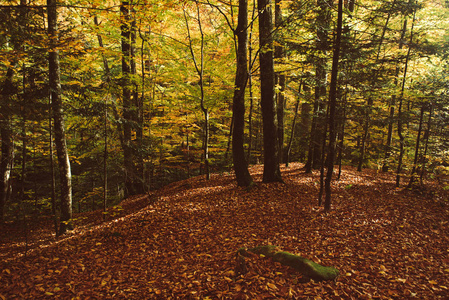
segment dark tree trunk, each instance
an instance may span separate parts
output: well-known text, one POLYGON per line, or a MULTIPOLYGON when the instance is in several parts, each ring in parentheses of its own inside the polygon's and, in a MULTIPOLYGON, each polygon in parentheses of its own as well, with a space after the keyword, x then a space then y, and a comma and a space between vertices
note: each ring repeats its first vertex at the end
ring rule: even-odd
POLYGON ((423 103, 421 107, 420 114, 419 125, 417 137, 416 141, 414 157, 414 161, 411 173, 410 180, 407 188, 411 188, 413 185, 415 178, 417 172, 416 171, 418 162, 420 143, 420 141, 422 130, 424 113, 425 109, 425 103, 423 103))
POLYGON ((285 162, 285 166, 288 167, 293 141, 295 134, 297 120, 301 99, 300 94, 301 96, 302 80, 299 84, 298 91, 298 97, 297 102, 295 106, 295 111, 293 120, 292 125, 290 138, 288 144, 286 151, 285 162))
POLYGON ((48 12, 48 30, 50 38, 50 42, 51 48, 49 52, 49 77, 50 95, 52 104, 54 127, 55 142, 59 167, 61 191, 61 212, 59 233, 62 234, 68 230, 73 228, 72 220, 72 195, 71 172, 69 157, 66 142, 64 118, 62 99, 62 94, 60 80, 60 73, 59 54, 57 49, 58 43, 57 8, 57 0, 47 0, 48 12))
MULTIPOLYGON (((56 203, 56 182, 55 177, 54 158, 53 135, 53 127, 52 116, 51 118, 52 112, 49 118, 49 143, 50 147, 49 152, 50 159, 51 187, 51 205, 53 217, 54 226, 55 230, 55 235, 57 236, 59 235, 58 226, 57 201, 56 203)), ((50 112, 52 111, 51 106, 51 99, 49 99, 50 101, 49 102, 50 112)), ((34 157, 33 160, 34 162, 34 157)), ((79 210, 80 212, 80 207, 79 210)))
MULTIPOLYGON (((248 83, 250 103, 248 119, 248 136, 249 136, 247 152, 247 162, 250 163, 251 161, 251 154, 253 147, 253 113, 254 109, 253 84, 252 80, 253 52, 252 40, 253 30, 253 26, 254 22, 251 22, 250 26, 248 52, 249 58, 248 83)), ((255 0, 253 0, 253 8, 252 15, 251 19, 253 20, 256 12, 255 0)), ((256 139, 256 147, 257 145, 257 137, 256 139)))
POLYGON ((122 1, 120 8, 122 20, 121 27, 121 40, 122 62, 122 74, 123 118, 123 143, 122 143, 124 159, 124 168, 125 198, 138 193, 135 186, 135 182, 136 172, 134 164, 134 153, 132 145, 132 138, 133 116, 132 109, 133 111, 132 97, 131 82, 130 78, 131 74, 132 55, 131 44, 131 22, 130 5, 128 1, 122 1))
POLYGON ((324 151, 321 146, 322 144, 322 140, 326 136, 324 126, 326 122, 325 114, 323 113, 325 110, 322 98, 326 96, 327 74, 326 66, 327 62, 327 52, 329 49, 328 32, 331 20, 331 16, 329 6, 329 2, 326 0, 317 0, 317 4, 320 8, 316 21, 317 35, 317 44, 318 56, 315 62, 315 100, 313 108, 313 116, 310 137, 310 142, 307 162, 305 167, 306 169, 306 173, 310 173, 312 169, 317 169, 321 164, 322 151, 324 151))
POLYGON ((425 147, 424 152, 422 156, 422 164, 420 176, 420 184, 423 185, 423 179, 426 166, 429 141, 430 136, 431 132, 432 119, 433 111, 433 106, 434 105, 430 104, 428 120, 427 121, 427 125, 425 135, 424 133, 425 147))
POLYGON ((327 161, 327 171, 325 185, 325 191, 326 193, 324 207, 324 211, 329 211, 331 207, 331 183, 332 179, 335 156, 336 125, 335 120, 337 104, 336 97, 337 99, 337 89, 338 71, 340 47, 342 31, 343 9, 343 0, 338 0, 338 16, 336 32, 336 37, 334 49, 333 58, 331 80, 329 95, 329 116, 328 120, 329 132, 329 139, 327 161))
POLYGON ((271 0, 258 0, 259 22, 259 38, 261 50, 259 55, 261 86, 261 104, 263 127, 264 161, 264 165, 263 182, 282 182, 282 179, 279 166, 278 145, 278 137, 276 117, 276 111, 274 87, 275 81, 274 70, 273 47, 273 38, 272 34, 273 30, 271 0))
POLYGON ((205 104, 204 79, 204 48, 205 42, 204 37, 204 33, 201 20, 201 16, 199 8, 199 2, 195 0, 196 5, 197 19, 199 29, 201 37, 200 40, 200 63, 197 62, 197 59, 193 49, 192 39, 186 12, 184 10, 184 15, 188 33, 189 47, 190 52, 193 60, 196 71, 199 77, 200 93, 200 108, 203 113, 204 117, 204 124, 203 131, 204 135, 203 142, 203 156, 205 167, 206 176, 206 180, 210 180, 210 173, 209 150, 209 140, 210 136, 209 125, 209 111, 205 104))
POLYGON ((11 168, 13 161, 14 150, 13 143, 13 132, 11 126, 11 95, 13 92, 13 83, 12 81, 14 72, 12 68, 8 68, 5 79, 1 87, 1 98, 0 107, 2 112, 0 116, 1 154, 0 169, 1 182, 0 180, 0 223, 3 223, 4 219, 5 207, 8 200, 8 191, 10 186, 11 168))
MULTIPOLYGON (((397 127, 399 139, 400 147, 397 170, 396 171, 396 186, 399 187, 403 161, 404 151, 404 143, 405 137, 403 131, 403 104, 405 88, 408 66, 410 59, 414 34, 414 27, 416 16, 416 10, 414 10, 409 43, 409 47, 407 52, 405 64, 404 68, 404 72, 402 81, 401 92, 399 100, 398 113, 398 123, 397 127)), ((404 32, 406 28, 406 22, 404 22, 404 32)), ((412 0, 409 1, 412 2, 412 0)))
MULTIPOLYGON (((277 110, 278 132, 278 145, 279 162, 280 164, 284 162, 284 121, 285 99, 286 75, 279 71, 276 75, 275 81, 278 87, 277 98, 277 110)), ((276 43, 274 55, 275 60, 282 65, 285 55, 285 51, 282 43, 282 38, 280 34, 280 29, 283 24, 283 19, 281 5, 281 0, 275 0, 275 26, 277 31, 276 38, 276 43)))
POLYGON ((237 50, 237 66, 233 102, 233 111, 234 127, 232 140, 233 160, 235 173, 238 186, 250 186, 253 182, 247 166, 247 162, 245 158, 244 145, 245 108, 245 91, 248 78, 248 68, 247 49, 248 35, 247 31, 248 23, 248 4, 247 0, 239 0, 238 24, 235 32, 238 42, 236 52, 237 50))

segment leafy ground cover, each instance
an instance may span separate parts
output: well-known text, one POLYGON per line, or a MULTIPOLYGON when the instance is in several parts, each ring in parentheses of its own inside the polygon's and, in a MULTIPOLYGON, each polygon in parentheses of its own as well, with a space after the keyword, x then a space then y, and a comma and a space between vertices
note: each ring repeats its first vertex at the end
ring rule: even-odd
POLYGON ((317 206, 318 174, 304 174, 299 164, 292 164, 287 168, 281 168, 286 184, 261 184, 262 166, 255 166, 250 169, 258 185, 249 191, 237 187, 231 174, 215 174, 209 182, 199 177, 172 184, 149 195, 124 200, 121 215, 101 223, 101 211, 77 216, 80 221, 77 228, 69 235, 56 239, 51 234, 51 222, 45 219, 30 224, 26 257, 24 235, 12 224, 2 227, 1 240, 0 299, 271 299, 446 299, 449 294, 449 237, 449 205, 446 191, 436 184, 429 181, 420 192, 395 188, 393 175, 377 173, 371 169, 360 173, 349 167, 344 168, 341 180, 334 183, 333 210, 326 214, 317 206), (309 282, 292 269, 256 255, 246 259, 246 273, 242 274, 236 259, 237 249, 252 246, 275 244, 287 252, 295 253, 321 264, 338 268, 341 274, 335 281, 309 282))

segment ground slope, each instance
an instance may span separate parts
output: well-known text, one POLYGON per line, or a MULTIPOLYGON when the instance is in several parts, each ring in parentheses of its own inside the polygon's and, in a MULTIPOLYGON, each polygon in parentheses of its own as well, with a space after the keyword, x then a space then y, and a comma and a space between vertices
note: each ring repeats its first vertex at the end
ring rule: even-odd
POLYGON ((12 252, 0 265, 0 299, 262 299, 447 299, 449 267, 448 251, 449 237, 449 209, 445 191, 429 184, 422 193, 395 188, 393 175, 367 171, 360 173, 351 168, 345 168, 341 180, 334 183, 333 210, 325 215, 317 206, 318 174, 304 174, 297 163, 281 170, 286 183, 261 184, 262 166, 256 166, 250 169, 258 185, 249 191, 237 187, 230 174, 214 175, 209 182, 199 177, 173 184, 150 195, 128 201, 128 211, 133 211, 133 204, 144 208, 103 224, 80 227, 71 235, 57 240, 33 243, 37 246, 24 257, 12 252), (237 274, 236 252, 241 247, 251 247, 273 243, 286 251, 298 254, 321 264, 338 268, 341 274, 335 281, 325 282, 307 281, 289 268, 262 257, 247 258, 247 274, 237 274))

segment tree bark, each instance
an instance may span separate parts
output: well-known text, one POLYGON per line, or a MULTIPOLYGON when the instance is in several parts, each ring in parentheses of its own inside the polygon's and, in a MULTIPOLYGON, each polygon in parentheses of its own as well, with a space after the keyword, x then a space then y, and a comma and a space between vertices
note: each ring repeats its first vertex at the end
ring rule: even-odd
POLYGON ((317 35, 317 43, 316 47, 318 51, 318 56, 315 60, 315 99, 313 107, 313 114, 309 145, 308 157, 305 168, 307 173, 311 173, 312 169, 317 169, 321 164, 322 151, 326 151, 321 147, 322 141, 326 135, 324 125, 326 122, 326 117, 323 112, 325 111, 322 98, 326 96, 327 76, 327 72, 326 68, 327 60, 327 52, 329 48, 329 43, 328 32, 331 20, 331 17, 328 0, 317 0, 317 4, 320 8, 316 21, 317 35))
POLYGON ((244 144, 245 109, 245 91, 248 78, 248 65, 247 52, 248 34, 247 30, 248 24, 248 0, 239 0, 238 24, 235 31, 235 35, 238 41, 237 46, 237 65, 233 101, 233 111, 234 127, 232 140, 233 160, 235 173, 238 186, 249 187, 253 182, 251 176, 248 170, 248 165, 245 157, 244 144))
MULTIPOLYGON (((339 272, 336 268, 323 266, 303 257, 287 252, 278 250, 278 247, 271 245, 267 245, 248 249, 242 248, 238 250, 237 254, 240 255, 237 257, 242 257, 240 264, 244 264, 244 257, 248 257, 250 252, 259 255, 263 255, 272 259, 273 261, 278 262, 283 265, 288 266, 294 269, 306 277, 313 280, 317 281, 330 280, 334 280, 338 276, 339 272)), ((246 269, 245 267, 242 269, 246 269)))
POLYGON ((11 66, 7 71, 5 79, 1 87, 1 98, 0 107, 2 112, 0 116, 1 154, 0 169, 1 182, 0 180, 0 223, 4 222, 5 207, 8 200, 8 191, 10 186, 11 170, 14 155, 13 138, 13 132, 11 126, 11 97, 13 86, 13 76, 14 72, 11 66))
MULTIPOLYGON (((279 90, 276 95, 277 99, 277 111, 278 133, 278 145, 279 162, 281 165, 284 161, 284 122, 285 98, 286 76, 282 71, 275 73, 275 81, 279 90)), ((276 35, 276 44, 274 54, 274 59, 278 61, 282 66, 282 61, 285 56, 285 51, 282 42, 280 34, 280 29, 283 24, 283 18, 281 6, 281 0, 275 0, 275 26, 277 34, 276 35)))
POLYGON ((418 163, 419 151, 420 145, 420 141, 422 130, 424 113, 425 109, 425 103, 422 103, 421 106, 419 124, 418 132, 415 146, 414 161, 411 173, 410 180, 407 188, 411 188, 413 185, 415 178, 417 172, 416 171, 418 163))
POLYGON ((66 140, 61 86, 60 79, 60 71, 59 54, 57 48, 58 44, 57 7, 57 0, 47 0, 48 14, 48 31, 50 38, 50 42, 51 48, 49 52, 49 80, 50 94, 53 112, 54 128, 55 142, 59 167, 59 171, 61 190, 61 212, 59 233, 63 234, 68 230, 73 229, 72 218, 72 193, 71 170, 66 140))
POLYGON ((426 166, 427 159, 427 155, 429 143, 429 140, 431 132, 432 119, 433 111, 433 106, 431 102, 429 105, 429 115, 428 117, 426 130, 424 136, 425 143, 425 147, 424 152, 422 156, 422 164, 420 176, 420 184, 423 185, 423 179, 426 166))
POLYGON ((131 83, 130 77, 131 75, 132 55, 131 44, 131 26, 132 20, 130 12, 130 5, 129 1, 122 1, 120 8, 122 18, 121 29, 121 40, 122 62, 122 98, 123 104, 123 153, 125 194, 125 198, 138 193, 135 186, 135 178, 137 174, 134 164, 134 152, 132 148, 132 139, 133 115, 132 111, 133 109, 131 83))
POLYGON ((274 70, 273 47, 273 38, 272 34, 273 30, 271 0, 258 0, 259 22, 259 41, 261 50, 259 55, 261 88, 261 106, 263 126, 264 162, 263 182, 282 182, 282 179, 279 166, 278 145, 278 137, 276 117, 276 111, 274 87, 275 81, 274 70))
POLYGON ((292 148, 293 140, 295 135, 297 119, 301 100, 301 89, 303 84, 302 80, 299 84, 298 91, 298 97, 297 102, 295 106, 295 110, 294 117, 292 122, 291 133, 286 151, 285 162, 285 166, 288 167, 289 163, 291 150, 292 148))
MULTIPOLYGON (((399 100, 398 113, 398 123, 397 127, 399 139, 400 147, 397 170, 396 171, 396 186, 399 187, 400 185, 400 181, 404 152, 404 143, 405 137, 403 131, 403 110, 402 112, 404 98, 405 86, 407 76, 408 64, 410 59, 414 34, 414 27, 416 16, 416 10, 414 10, 409 43, 409 47, 407 52, 405 64, 404 68, 404 72, 402 81, 401 92, 399 100)), ((406 27, 406 20, 404 23, 404 32, 406 27)), ((408 3, 413 3, 413 0, 412 0, 408 3)))
POLYGON ((329 95, 329 120, 328 124, 329 128, 329 139, 327 161, 327 171, 325 185, 325 191, 326 193, 324 207, 324 211, 329 211, 331 207, 331 183, 332 179, 335 156, 336 127, 335 120, 337 104, 336 98, 337 96, 337 89, 338 71, 340 47, 342 31, 343 9, 343 0, 338 0, 338 15, 336 33, 336 37, 334 49, 331 79, 329 95))
POLYGON ((206 180, 210 180, 210 173, 209 150, 209 112, 205 105, 204 82, 204 34, 201 21, 200 14, 199 5, 198 1, 195 1, 197 10, 197 17, 198 25, 201 37, 200 56, 200 63, 198 64, 193 48, 189 25, 186 12, 184 10, 184 15, 188 33, 189 47, 190 52, 193 60, 196 71, 199 77, 200 89, 200 106, 202 111, 204 115, 204 124, 203 131, 204 135, 203 142, 203 157, 205 166, 206 176, 206 180))

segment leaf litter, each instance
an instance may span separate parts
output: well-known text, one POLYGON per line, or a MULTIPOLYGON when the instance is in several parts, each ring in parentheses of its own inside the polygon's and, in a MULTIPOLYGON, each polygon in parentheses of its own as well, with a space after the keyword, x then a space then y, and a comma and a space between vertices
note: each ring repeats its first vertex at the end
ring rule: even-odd
POLYGON ((77 228, 71 234, 56 238, 51 233, 52 229, 50 220, 42 219, 30 223, 26 256, 24 239, 20 230, 9 224, 4 225, 1 236, 0 299, 253 299, 445 299, 449 293, 449 261, 448 257, 449 207, 447 191, 431 181, 419 192, 395 188, 394 175, 368 170, 357 172, 354 168, 344 167, 341 180, 333 182, 333 204, 331 212, 325 213, 317 205, 319 186, 319 173, 304 174, 300 164, 290 164, 289 168, 281 168, 285 183, 261 184, 262 166, 253 166, 250 170, 257 184, 252 190, 237 187, 231 173, 215 174, 210 181, 198 177, 174 183, 149 195, 136 196, 122 202, 123 210, 113 219, 102 222, 101 211, 76 215, 80 220, 77 228), (239 270, 236 255, 238 248, 274 244, 285 250, 305 257, 323 265, 337 267, 341 275, 332 282, 315 282, 303 277, 292 269, 256 255, 246 259, 244 273, 239 270))

